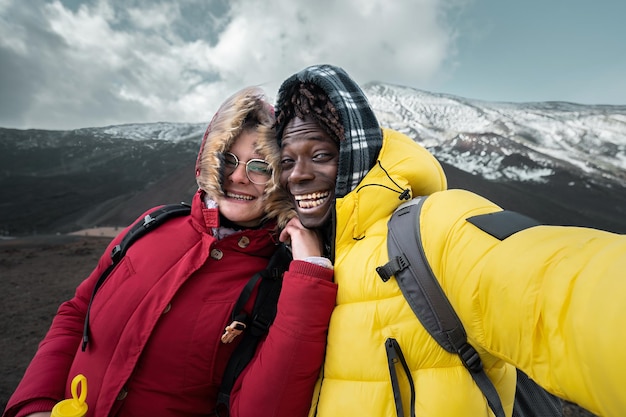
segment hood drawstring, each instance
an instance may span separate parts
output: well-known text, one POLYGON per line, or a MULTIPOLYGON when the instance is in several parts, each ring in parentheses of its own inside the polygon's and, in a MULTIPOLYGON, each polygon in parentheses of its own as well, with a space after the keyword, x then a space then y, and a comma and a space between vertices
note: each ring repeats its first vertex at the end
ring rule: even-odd
POLYGON ((370 186, 378 186, 382 187, 399 194, 399 200, 409 200, 411 197, 411 193, 409 188, 404 189, 397 184, 387 171, 381 164, 380 160, 378 160, 377 163, 389 179, 400 191, 385 185, 381 184, 367 184, 360 187, 356 190, 356 194, 363 188, 370 186))

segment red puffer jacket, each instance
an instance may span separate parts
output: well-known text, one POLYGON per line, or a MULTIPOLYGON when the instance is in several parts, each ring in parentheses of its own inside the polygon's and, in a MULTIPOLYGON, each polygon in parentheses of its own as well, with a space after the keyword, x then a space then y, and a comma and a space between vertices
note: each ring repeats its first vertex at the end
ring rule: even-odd
MULTIPOLYGON (((5 410, 4 417, 23 416, 36 411, 49 411, 55 402, 70 396, 69 388, 72 378, 79 373, 87 377, 88 416, 214 416, 217 392, 229 357, 237 343, 223 344, 220 339, 241 290, 254 273, 264 268, 275 248, 273 225, 261 229, 240 231, 218 240, 213 237, 211 228, 217 226, 217 209, 207 209, 201 201, 200 192, 194 197, 191 215, 173 219, 138 240, 98 291, 91 308, 89 326, 91 336, 85 353, 80 348, 86 310, 96 280, 110 262, 109 253, 124 233, 112 241, 92 274, 78 287, 74 298, 61 305, 51 327, 5 410)), ((336 286, 332 281, 332 271, 303 261, 293 261, 285 274, 276 318, 253 360, 237 381, 231 396, 231 416, 240 417, 265 415, 290 417, 307 414, 314 385, 323 359, 329 318, 335 304, 336 286)))

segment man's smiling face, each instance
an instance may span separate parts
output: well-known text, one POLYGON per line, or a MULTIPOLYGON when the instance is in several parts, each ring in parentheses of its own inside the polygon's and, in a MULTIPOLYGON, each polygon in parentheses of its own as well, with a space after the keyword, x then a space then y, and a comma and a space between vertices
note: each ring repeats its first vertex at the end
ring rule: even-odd
POLYGON ((309 228, 319 228, 330 218, 335 200, 335 186, 337 174, 339 153, 338 144, 326 133, 315 119, 307 116, 303 119, 295 117, 287 123, 283 132, 281 150, 281 171, 280 180, 281 184, 289 193, 295 204, 298 215, 303 225, 309 228))

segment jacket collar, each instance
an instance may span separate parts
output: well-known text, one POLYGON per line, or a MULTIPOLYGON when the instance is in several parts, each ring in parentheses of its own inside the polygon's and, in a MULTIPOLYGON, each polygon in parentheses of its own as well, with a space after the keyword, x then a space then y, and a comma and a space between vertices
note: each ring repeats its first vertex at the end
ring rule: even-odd
POLYGON ((376 163, 354 190, 342 198, 336 200, 336 221, 337 245, 342 239, 360 240, 372 233, 386 233, 386 221, 398 206, 409 199, 418 196, 427 195, 447 189, 447 181, 441 165, 431 153, 406 135, 389 129, 383 129, 384 141, 376 163), (372 227, 383 228, 379 230, 372 227), (381 218, 385 221, 380 223, 381 218))

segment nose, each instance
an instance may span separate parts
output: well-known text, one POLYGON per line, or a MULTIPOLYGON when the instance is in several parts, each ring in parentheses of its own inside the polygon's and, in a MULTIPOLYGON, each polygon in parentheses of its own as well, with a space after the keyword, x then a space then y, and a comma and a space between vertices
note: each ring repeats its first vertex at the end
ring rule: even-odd
POLYGON ((311 164, 307 161, 300 159, 294 163, 293 168, 290 173, 288 178, 289 182, 296 183, 312 180, 315 176, 311 164))

